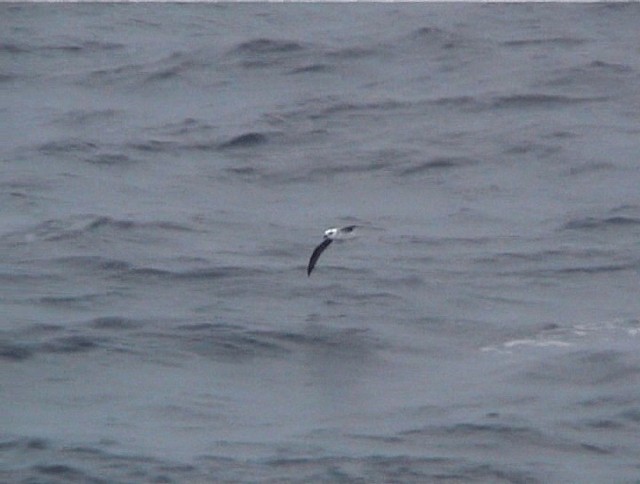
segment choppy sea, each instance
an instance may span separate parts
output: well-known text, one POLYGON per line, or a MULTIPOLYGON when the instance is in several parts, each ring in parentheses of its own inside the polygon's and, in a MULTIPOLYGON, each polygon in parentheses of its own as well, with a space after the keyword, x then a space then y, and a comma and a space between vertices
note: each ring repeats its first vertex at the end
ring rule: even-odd
POLYGON ((592 4, 1 4, 0 18, 0 481, 9 483, 408 482, 583 483, 640 483, 640 3, 592 4), (327 227, 357 225, 358 238, 329 246, 308 278, 306 264, 327 227))

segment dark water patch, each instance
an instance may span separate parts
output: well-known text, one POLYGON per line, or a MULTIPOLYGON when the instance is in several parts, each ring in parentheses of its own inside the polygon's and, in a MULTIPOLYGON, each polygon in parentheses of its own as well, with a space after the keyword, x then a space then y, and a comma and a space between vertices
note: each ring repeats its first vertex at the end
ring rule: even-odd
POLYGON ((294 52, 303 50, 303 45, 297 42, 264 38, 259 38, 240 43, 239 45, 232 49, 232 52, 246 55, 261 54, 265 54, 294 52))
POLYGON ((38 147, 39 152, 45 155, 69 159, 100 165, 127 165, 133 163, 134 160, 126 154, 119 152, 119 148, 112 148, 108 146, 101 145, 95 142, 78 139, 67 139, 48 142, 43 144, 38 147))
POLYGON ((15 81, 21 78, 20 77, 20 76, 13 74, 5 72, 4 73, 0 73, 0 83, 7 83, 15 81))
POLYGON ((281 346, 290 352, 305 351, 312 351, 318 353, 332 354, 350 360, 371 356, 376 351, 385 348, 385 344, 370 333, 368 329, 352 328, 334 330, 326 328, 310 326, 299 332, 285 331, 254 331, 253 334, 281 346))
POLYGON ((294 458, 278 458, 265 461, 264 465, 272 475, 276 475, 283 482, 325 482, 362 483, 369 482, 392 483, 471 482, 492 482, 529 483, 538 481, 531 473, 485 464, 474 465, 465 460, 434 456, 419 457, 406 455, 385 456, 374 455, 360 458, 340 456, 294 458))
POLYGON ((107 149, 83 158, 82 161, 95 165, 110 166, 120 166, 122 165, 127 166, 139 161, 126 154, 108 149, 107 149))
POLYGON ((253 277, 265 274, 262 270, 237 266, 222 266, 224 267, 204 268, 182 271, 174 271, 165 269, 146 267, 132 267, 120 276, 126 278, 130 277, 160 280, 195 281, 200 281, 215 280, 231 278, 253 277))
MULTIPOLYGON (((37 438, 28 439, 24 438, 0 443, 0 456, 3 451, 9 451, 20 456, 16 459, 7 459, 7 464, 0 472, 0 481, 15 483, 79 483, 96 484, 140 482, 150 483, 207 482, 221 482, 217 476, 226 475, 225 469, 203 468, 177 462, 130 454, 125 455, 108 452, 102 447, 114 445, 104 440, 94 446, 80 446, 62 447, 37 438), (29 442, 41 442, 44 447, 38 450, 29 448, 29 442), (24 457, 38 463, 31 465, 24 465, 24 457)), ((241 461, 229 460, 240 467, 241 461)))
POLYGON ((627 396, 606 394, 608 395, 601 395, 579 401, 578 404, 582 407, 589 409, 611 408, 635 406, 637 399, 627 396))
POLYGON ((183 145, 175 141, 159 140, 152 139, 145 141, 130 143, 129 148, 145 153, 149 153, 153 154, 158 153, 175 153, 179 151, 183 148, 183 145))
POLYGON ((371 173, 389 169, 393 163, 389 160, 370 160, 362 162, 346 162, 338 160, 336 161, 327 161, 323 166, 310 169, 304 178, 327 177, 332 177, 338 175, 365 173, 371 173))
POLYGON ((596 70, 611 72, 618 74, 624 74, 631 73, 635 72, 633 68, 627 64, 623 64, 611 63, 604 61, 596 60, 589 63, 586 67, 596 70))
POLYGON ((250 132, 235 137, 218 145, 218 148, 222 150, 246 148, 252 148, 266 144, 269 139, 266 134, 257 132, 250 132))
MULTIPOLYGON (((525 262, 548 262, 552 260, 556 260, 564 256, 568 257, 572 257, 576 255, 560 250, 543 250, 529 253, 523 252, 504 252, 488 255, 484 255, 474 258, 475 263, 486 265, 494 265, 498 267, 504 267, 504 265, 525 262)), ((592 257, 600 254, 586 251, 581 254, 585 257, 592 257)))
POLYGON ((360 303, 364 303, 385 304, 393 302, 397 303, 403 300, 402 297, 390 292, 375 292, 369 291, 367 292, 350 292, 345 294, 344 299, 360 303))
POLYGON ((454 168, 458 168, 475 164, 474 160, 462 157, 437 157, 432 159, 414 164, 413 166, 405 167, 397 172, 401 176, 414 175, 439 170, 454 168))
POLYGON ((603 162, 588 162, 586 163, 582 163, 575 166, 570 167, 567 172, 570 176, 574 176, 589 175, 600 172, 605 171, 611 171, 616 169, 615 163, 603 162))
POLYGON ((86 40, 86 41, 63 43, 56 44, 50 43, 38 45, 32 44, 28 49, 29 52, 42 54, 46 55, 67 54, 71 55, 76 54, 94 54, 104 52, 111 52, 124 49, 125 45, 121 43, 113 42, 107 42, 92 40, 86 40))
POLYGON ((611 350, 602 351, 580 351, 565 355, 560 355, 538 364, 536 368, 528 371, 526 377, 534 380, 560 384, 592 385, 596 386, 601 385, 615 384, 622 381, 630 381, 640 375, 640 367, 629 363, 623 353, 611 350))
POLYGON ((256 332, 247 331, 236 327, 225 325, 213 325, 196 329, 187 327, 188 335, 184 337, 184 345, 193 352, 208 358, 235 361, 257 358, 272 358, 284 356, 290 352, 281 344, 256 332))
POLYGON ((514 277, 532 277, 553 278, 583 274, 588 275, 604 274, 638 269, 638 261, 631 261, 623 263, 612 263, 608 262, 615 254, 607 250, 580 249, 576 250, 564 250, 545 250, 528 253, 508 252, 494 254, 488 256, 484 255, 473 258, 473 263, 481 266, 492 273, 501 276, 514 277))
POLYGON ((108 216, 97 217, 86 226, 87 230, 96 230, 106 228, 112 228, 125 231, 135 229, 159 229, 164 231, 187 232, 192 232, 196 230, 183 224, 175 222, 161 221, 143 222, 128 220, 115 219, 108 216))
MULTIPOLYGON (((422 274, 418 275, 413 275, 409 274, 404 276, 398 277, 386 277, 383 279, 378 279, 375 281, 375 285, 384 287, 399 288, 403 287, 412 288, 420 287, 425 285, 425 278, 422 274)), ((394 298, 400 297, 394 295, 394 298)))
POLYGON ((429 26, 425 26, 412 31, 408 36, 408 40, 418 44, 427 49, 454 50, 471 45, 470 40, 460 34, 436 27, 429 26))
POLYGON ((36 438, 30 438, 25 441, 25 448, 31 450, 45 450, 49 447, 49 443, 46 439, 36 438))
POLYGON ((577 249, 545 250, 529 252, 515 252, 511 251, 487 255, 482 255, 473 258, 473 263, 485 267, 494 274, 503 276, 544 277, 552 277, 579 274, 594 274, 618 272, 637 269, 639 263, 635 260, 613 263, 609 261, 617 255, 610 250, 587 249, 577 249))
POLYGON ((77 83, 83 86, 101 88, 108 86, 114 86, 122 84, 131 85, 138 85, 145 74, 145 66, 142 64, 128 64, 124 65, 93 70, 77 83))
POLYGON ((421 428, 403 431, 398 434, 403 437, 410 437, 413 439, 428 439, 440 435, 451 437, 460 438, 471 443, 471 438, 484 440, 489 439, 493 439, 496 441, 525 442, 542 445, 548 444, 548 440, 540 431, 528 426, 510 424, 506 423, 495 422, 493 423, 457 423, 452 425, 436 426, 429 426, 421 428))
POLYGON ((594 60, 584 64, 568 68, 559 69, 544 81, 543 85, 551 87, 567 87, 575 89, 580 88, 582 89, 587 88, 589 92, 597 93, 606 92, 616 95, 621 95, 632 94, 636 91, 630 91, 627 87, 631 84, 635 85, 638 81, 638 77, 635 70, 630 66, 626 64, 619 64, 598 60, 594 60))
POLYGON ((335 60, 347 60, 349 61, 367 58, 380 54, 381 50, 369 47, 349 46, 351 47, 343 47, 327 51, 325 55, 328 59, 335 60))
POLYGON ((127 318, 116 316, 108 316, 104 317, 95 318, 87 322, 86 325, 100 330, 112 330, 116 331, 123 330, 127 330, 142 327, 142 322, 127 318))
POLYGON ((368 102, 337 102, 323 108, 316 114, 310 116, 312 119, 317 118, 331 117, 335 115, 350 114, 372 115, 375 113, 384 113, 389 114, 393 111, 410 107, 410 103, 403 102, 391 99, 378 101, 368 102))
POLYGON ((313 64, 309 64, 292 69, 289 73, 294 75, 299 74, 310 74, 329 73, 335 71, 332 67, 326 64, 318 63, 313 64))
POLYGON ((399 237, 401 243, 413 245, 421 245, 437 247, 445 247, 458 246, 464 248, 472 248, 485 247, 493 243, 496 241, 495 237, 484 237, 480 236, 474 237, 427 237, 411 235, 403 235, 399 237))
POLYGON ((223 323, 191 323, 177 326, 177 330, 181 330, 199 332, 232 331, 242 331, 243 329, 241 326, 223 323))
POLYGON ((627 216, 613 216, 604 218, 594 217, 587 217, 575 219, 568 222, 562 227, 565 230, 602 230, 623 228, 640 226, 640 218, 627 216))
POLYGON ((580 46, 588 42, 586 39, 566 37, 553 37, 551 38, 543 38, 519 39, 501 42, 501 45, 509 47, 520 47, 541 46, 546 48, 551 47, 565 47, 580 46))
MULTIPOLYGON (((141 238, 153 235, 161 235, 173 232, 192 232, 197 231, 186 224, 164 221, 138 221, 123 219, 118 219, 108 216, 80 215, 82 216, 73 216, 63 219, 54 219, 45 221, 32 228, 11 234, 11 238, 24 244, 39 241, 63 241, 94 236, 98 234, 118 237, 128 233, 134 233, 141 238)), ((89 261, 86 257, 76 256, 76 262, 89 261)), ((73 261, 73 257, 59 259, 62 263, 66 260, 73 261)))
POLYGON ((46 296, 42 297, 37 300, 40 304, 59 308, 78 309, 86 308, 87 309, 93 306, 98 301, 105 296, 105 294, 95 293, 88 293, 72 296, 46 296))
POLYGON ((493 99, 491 103, 491 107, 497 109, 524 109, 536 107, 544 108, 568 106, 597 102, 604 102, 610 99, 607 97, 586 97, 533 93, 531 94, 521 94, 505 96, 499 96, 493 99))
POLYGON ((18 273, 15 271, 10 273, 0 273, 0 283, 15 284, 26 283, 30 284, 42 282, 60 282, 64 280, 63 276, 39 273, 18 273))
POLYGON ((631 408, 633 409, 626 410, 620 413, 619 416, 622 419, 633 423, 637 425, 640 425, 640 408, 631 408))
POLYGON ((95 152, 99 147, 98 143, 76 139, 70 139, 48 142, 41 145, 38 148, 40 152, 46 155, 73 154, 76 153, 88 153, 95 152))
POLYGON ((123 110, 110 109, 98 110, 79 109, 75 110, 72 110, 54 119, 54 123, 77 127, 89 125, 97 122, 110 121, 124 113, 123 110))
POLYGON ((30 229, 14 234, 24 243, 39 241, 64 241, 78 236, 82 231, 81 224, 77 227, 77 222, 69 219, 64 220, 58 219, 51 219, 43 222, 30 229))
POLYGON ((445 433, 456 436, 465 436, 485 434, 501 439, 512 440, 526 440, 543 442, 545 440, 543 436, 539 431, 527 426, 519 426, 507 424, 493 423, 459 423, 446 428, 445 433))
POLYGON ((133 159, 127 155, 120 153, 104 153, 100 154, 97 154, 94 156, 87 157, 85 160, 86 162, 97 165, 126 165, 134 163, 133 159))
POLYGON ((258 38, 240 43, 235 47, 229 50, 227 54, 227 58, 235 58, 239 60, 241 65, 246 68, 266 68, 275 66, 298 58, 307 50, 303 44, 293 41, 264 38, 258 38))
POLYGON ((42 344, 41 349, 46 352, 55 353, 77 353, 90 351, 99 347, 99 340, 93 337, 78 335, 72 335, 53 339, 42 344))
POLYGON ((25 345, 8 341, 4 341, 0 340, 0 359, 4 360, 17 362, 26 360, 32 357, 34 353, 32 349, 25 345))
POLYGON ((541 159, 548 158, 562 151, 562 146, 558 145, 553 145, 542 143, 526 141, 512 144, 504 149, 503 153, 507 155, 516 155, 518 156, 528 154, 532 154, 541 159))
POLYGON ((617 272, 632 270, 636 270, 637 264, 606 264, 604 265, 573 267, 568 267, 547 271, 560 275, 587 274, 599 274, 617 272))
POLYGON ((66 256, 52 259, 49 262, 50 264, 67 269, 73 269, 92 273, 101 272, 114 273, 118 274, 130 270, 132 265, 125 261, 97 256, 66 256))
POLYGON ((600 430, 616 430, 623 429, 624 425, 620 422, 611 419, 601 418, 596 419, 590 419, 584 422, 584 426, 591 429, 600 430))
POLYGON ((189 82, 199 72, 205 72, 211 67, 216 65, 216 59, 212 57, 209 50, 197 50, 186 52, 175 52, 166 57, 150 63, 144 66, 140 78, 140 86, 145 87, 158 83, 163 83, 167 81, 179 80, 181 81, 185 80, 189 82))
POLYGON ((64 330, 64 326, 59 324, 41 323, 31 325, 23 330, 23 334, 26 334, 30 336, 35 335, 49 335, 58 333, 64 330))
POLYGON ((251 178, 262 177, 266 174, 264 171, 258 168, 251 166, 240 166, 236 167, 225 168, 225 171, 231 174, 236 175, 240 177, 247 178, 251 178))
POLYGON ((326 139, 334 123, 339 121, 348 122, 356 119, 370 121, 376 116, 380 119, 385 119, 395 113, 402 114, 409 112, 413 113, 416 109, 416 103, 402 101, 391 98, 381 99, 377 96, 371 100, 363 100, 345 99, 335 96, 313 98, 297 103, 295 108, 285 112, 281 112, 276 116, 271 117, 271 122, 276 121, 278 126, 304 123, 304 126, 311 125, 315 128, 306 132, 309 137, 315 139, 326 139), (318 121, 325 121, 324 125, 318 121))
POLYGON ((575 132, 562 129, 558 129, 550 132, 542 136, 542 138, 554 140, 564 140, 578 138, 579 134, 575 132))
POLYGON ((31 48, 25 45, 12 42, 0 42, 0 54, 8 54, 12 55, 25 53, 30 52, 31 48))
POLYGON ((19 438, 19 439, 0 441, 0 452, 12 450, 19 450, 28 451, 30 450, 39 451, 48 449, 50 445, 48 440, 40 438, 19 438))
POLYGON ((460 471, 450 476, 452 478, 470 482, 491 482, 496 483, 501 482, 513 484, 534 484, 540 482, 545 482, 549 480, 542 477, 538 477, 536 473, 532 472, 514 470, 512 466, 504 466, 485 464, 478 464, 474 465, 464 465, 460 471))
POLYGON ((108 51, 121 50, 125 48, 125 44, 117 42, 109 42, 90 40, 88 40, 81 43, 81 48, 92 53, 100 51, 108 51))
POLYGON ((600 455, 610 455, 614 453, 614 450, 592 444, 585 443, 580 444, 581 449, 589 453, 600 455))
POLYGON ((208 133, 215 129, 215 126, 200 119, 192 118, 186 118, 177 123, 168 123, 157 129, 165 134, 173 136, 183 136, 203 132, 208 133))
POLYGON ((39 473, 49 476, 53 476, 65 479, 73 482, 77 482, 82 479, 86 479, 88 476, 81 471, 70 466, 59 464, 51 464, 49 465, 37 465, 33 468, 39 473))
POLYGON ((160 81, 172 80, 180 77, 192 67, 193 67, 190 63, 186 62, 175 65, 164 67, 160 67, 153 69, 153 72, 145 74, 142 81, 143 84, 148 84, 160 81))
POLYGON ((463 110, 467 111, 478 110, 484 105, 473 96, 464 95, 462 96, 444 96, 429 101, 428 104, 432 106, 436 106, 463 110))
POLYGON ((107 86, 124 86, 144 89, 158 86, 171 81, 181 81, 185 79, 189 80, 189 76, 193 76, 198 71, 204 71, 212 65, 213 60, 204 55, 178 52, 155 61, 125 64, 117 66, 93 70, 79 81, 80 85, 99 88, 107 86))

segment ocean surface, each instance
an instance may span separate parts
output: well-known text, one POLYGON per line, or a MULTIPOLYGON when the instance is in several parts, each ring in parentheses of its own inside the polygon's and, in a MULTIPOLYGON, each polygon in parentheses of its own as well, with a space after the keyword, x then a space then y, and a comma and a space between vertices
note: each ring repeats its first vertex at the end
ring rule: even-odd
POLYGON ((10 483, 68 483, 343 482, 640 483, 640 6, 636 4, 340 4, 2 4, 0 13, 0 481, 10 483), (309 278, 306 263, 328 227, 356 224, 359 238, 330 245, 309 278))

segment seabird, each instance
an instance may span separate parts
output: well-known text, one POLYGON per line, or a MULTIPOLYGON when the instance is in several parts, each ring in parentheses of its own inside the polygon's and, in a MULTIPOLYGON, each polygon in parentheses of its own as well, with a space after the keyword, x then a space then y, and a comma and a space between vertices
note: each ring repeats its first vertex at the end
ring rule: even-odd
POLYGON ((317 261, 322 253, 332 242, 334 240, 344 239, 350 236, 356 227, 355 225, 338 228, 330 228, 325 230, 323 240, 314 250, 308 263, 307 272, 309 277, 317 261))

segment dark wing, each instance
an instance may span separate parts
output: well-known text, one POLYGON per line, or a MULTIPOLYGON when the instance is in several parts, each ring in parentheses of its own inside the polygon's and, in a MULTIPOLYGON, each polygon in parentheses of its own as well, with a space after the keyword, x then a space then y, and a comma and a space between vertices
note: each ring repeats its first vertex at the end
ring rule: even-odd
POLYGON ((355 225, 350 225, 352 226, 347 226, 342 228, 341 231, 345 233, 349 233, 353 231, 357 226, 355 225))
POLYGON ((316 264, 317 261, 321 254, 331 243, 333 239, 326 238, 322 243, 315 248, 309 261, 307 271, 309 277, 311 273, 316 264))

